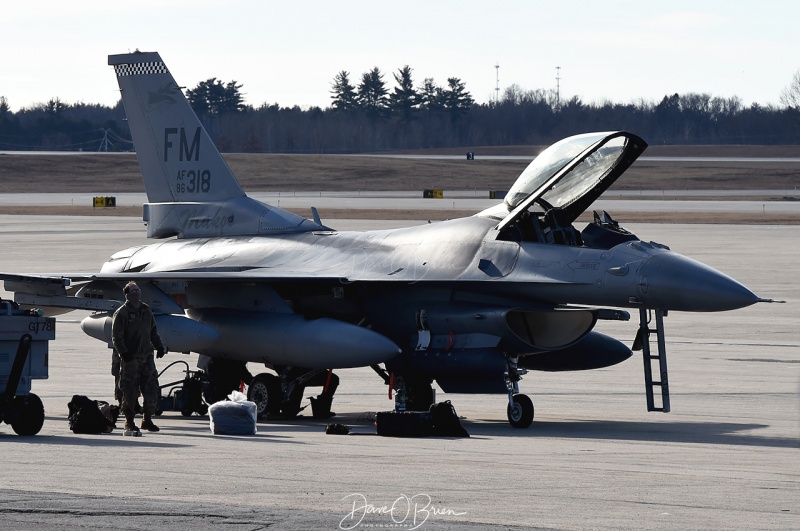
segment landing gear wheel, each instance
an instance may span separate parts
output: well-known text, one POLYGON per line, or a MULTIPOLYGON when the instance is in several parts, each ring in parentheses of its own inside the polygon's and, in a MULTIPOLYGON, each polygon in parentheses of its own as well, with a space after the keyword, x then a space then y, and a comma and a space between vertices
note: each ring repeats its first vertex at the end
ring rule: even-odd
POLYGON ((517 428, 528 428, 532 423, 534 416, 534 407, 532 401, 527 395, 521 394, 513 395, 513 407, 510 403, 507 408, 507 414, 508 420, 512 427, 517 428))
POLYGON ((255 403, 257 407, 257 418, 260 419, 266 414, 273 415, 280 412, 281 398, 281 389, 280 382, 277 376, 267 373, 263 373, 255 376, 248 387, 247 394, 247 399, 255 403))
POLYGON ((22 436, 32 436, 37 434, 43 426, 45 415, 43 404, 41 400, 37 395, 31 393, 25 396, 21 395, 15 396, 13 400, 14 420, 10 423, 14 432, 22 436))

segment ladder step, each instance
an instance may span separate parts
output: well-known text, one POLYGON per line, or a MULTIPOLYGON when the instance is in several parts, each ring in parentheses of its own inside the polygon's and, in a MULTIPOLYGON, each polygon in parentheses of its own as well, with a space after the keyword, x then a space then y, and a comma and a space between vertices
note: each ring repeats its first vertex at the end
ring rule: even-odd
POLYGON ((646 386, 647 410, 666 413, 670 411, 669 396, 669 386, 667 380, 666 346, 663 331, 663 319, 665 312, 656 309, 654 327, 650 325, 649 310, 640 309, 640 326, 637 338, 641 343, 644 366, 644 378, 646 386), (655 347, 651 344, 651 334, 655 334, 657 339, 655 347), (654 376, 662 378, 662 381, 654 381, 654 376), (657 360, 659 364, 654 367, 652 362, 657 360), (655 405, 660 397, 660 407, 655 405))

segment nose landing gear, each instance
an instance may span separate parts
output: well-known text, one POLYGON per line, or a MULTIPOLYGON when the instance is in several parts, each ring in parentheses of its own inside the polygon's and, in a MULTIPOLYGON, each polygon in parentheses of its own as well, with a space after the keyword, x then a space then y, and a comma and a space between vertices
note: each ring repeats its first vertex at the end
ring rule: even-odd
POLYGON ((532 423, 534 416, 534 407, 531 399, 525 394, 509 395, 509 403, 507 407, 507 418, 512 427, 517 428, 528 428, 532 423))
POLYGON ((505 379, 508 390, 508 396, 507 417, 510 425, 515 428, 527 428, 532 424, 534 416, 534 407, 532 401, 527 395, 519 393, 519 387, 518 383, 523 375, 527 373, 527 369, 520 369, 517 364, 517 357, 508 357, 508 370, 505 375, 505 379))

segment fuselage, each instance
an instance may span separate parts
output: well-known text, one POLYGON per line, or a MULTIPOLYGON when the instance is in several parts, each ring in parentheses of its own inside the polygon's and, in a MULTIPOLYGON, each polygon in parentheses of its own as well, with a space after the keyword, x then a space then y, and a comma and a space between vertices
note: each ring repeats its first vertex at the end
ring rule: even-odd
POLYGON ((631 353, 621 342, 593 333, 600 307, 695 311, 727 310, 752 304, 758 298, 736 281, 711 268, 673 252, 662 245, 632 239, 609 247, 498 240, 495 219, 476 216, 405 228, 366 232, 320 231, 264 236, 242 236, 171 240, 121 251, 102 267, 102 275, 124 275, 150 282, 171 299, 161 307, 175 305, 169 325, 181 339, 198 336, 197 322, 204 336, 215 340, 196 341, 186 348, 206 355, 262 362, 269 366, 295 364, 312 368, 364 366, 384 362, 441 379, 499 371, 508 356, 527 356, 530 368, 593 368, 619 362, 631 353))
POLYGON ((212 272, 217 275, 228 274, 228 281, 235 282, 237 272, 247 272, 247 277, 267 283, 291 282, 292 278, 336 282, 344 285, 364 281, 404 285, 442 283, 468 291, 526 302, 558 305, 581 304, 629 308, 647 308, 684 311, 723 311, 747 306, 759 300, 755 295, 730 277, 654 242, 626 241, 608 249, 535 242, 498 241, 493 219, 475 216, 405 228, 362 232, 340 231, 319 231, 267 236, 242 236, 171 240, 120 252, 102 267, 101 273, 133 273, 150 276, 212 272))

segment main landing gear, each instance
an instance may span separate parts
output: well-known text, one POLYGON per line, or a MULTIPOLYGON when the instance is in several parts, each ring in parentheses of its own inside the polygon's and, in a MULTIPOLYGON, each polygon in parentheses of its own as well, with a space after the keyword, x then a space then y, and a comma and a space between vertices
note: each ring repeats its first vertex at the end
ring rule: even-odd
POLYGON ((387 372, 385 369, 377 365, 370 366, 384 381, 384 383, 390 387, 390 398, 393 393, 395 402, 395 411, 401 412, 404 411, 429 411, 431 407, 436 401, 435 391, 432 386, 433 380, 429 377, 423 377, 407 375, 402 376, 387 372))
POLYGON ((313 386, 323 386, 323 391, 318 396, 310 398, 313 418, 328 418, 335 415, 330 411, 332 400, 340 378, 331 371, 323 369, 312 370, 299 368, 283 367, 277 369, 279 376, 268 373, 262 373, 255 376, 249 384, 247 394, 248 399, 256 404, 258 418, 285 419, 295 418, 305 407, 301 403, 306 387, 313 386))
POLYGON ((532 424, 534 416, 534 407, 532 401, 527 395, 519 393, 519 387, 518 383, 523 375, 527 373, 527 369, 520 369, 517 364, 517 357, 508 357, 508 370, 505 375, 506 385, 508 389, 508 396, 507 417, 511 426, 515 428, 527 428, 532 424))
POLYGON ((266 415, 268 417, 276 417, 281 413, 282 392, 279 378, 275 375, 267 373, 263 373, 255 375, 247 389, 247 398, 256 404, 257 417, 260 419, 266 415))

